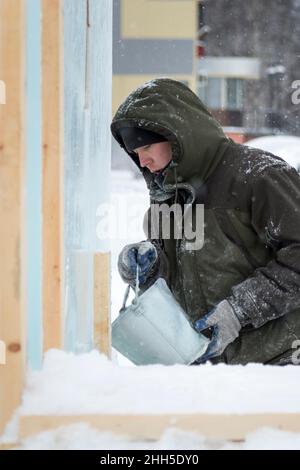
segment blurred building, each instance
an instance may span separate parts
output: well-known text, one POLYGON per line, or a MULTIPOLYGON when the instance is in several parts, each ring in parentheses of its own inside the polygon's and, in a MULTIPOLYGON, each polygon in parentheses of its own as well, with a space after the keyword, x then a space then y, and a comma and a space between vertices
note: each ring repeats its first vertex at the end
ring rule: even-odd
MULTIPOLYGON (((196 92, 195 45, 197 34, 197 24, 198 0, 113 0, 113 99, 112 106, 113 112, 132 90, 144 82, 153 78, 166 76, 182 81, 196 92)), ((112 163, 114 168, 127 168, 129 159, 124 159, 123 153, 113 139, 112 146, 112 163)))
POLYGON ((183 81, 195 91, 195 56, 194 49, 197 31, 197 0, 114 0, 113 51, 113 110, 115 110, 122 100, 135 88, 140 84, 155 77, 166 76, 183 81))
POLYGON ((292 103, 291 96, 293 91, 292 82, 300 78, 300 0, 246 0, 203 0, 199 3, 198 30, 204 32, 200 56, 197 62, 197 85, 198 93, 224 127, 228 134, 241 141, 246 140, 250 137, 269 134, 289 134, 300 135, 299 106, 292 103))
MULTIPOLYGON (((300 126, 298 106, 292 103, 291 96, 293 92, 292 84, 294 80, 300 80, 300 0, 206 0, 113 0, 114 29, 113 48, 113 113, 129 93, 143 82, 155 77, 167 76, 183 81, 202 99, 222 125, 226 133, 236 141, 243 142, 253 137, 274 134, 287 134, 300 135, 300 126)), ((119 147, 113 141, 113 166, 129 166, 123 158, 123 164, 119 147)))

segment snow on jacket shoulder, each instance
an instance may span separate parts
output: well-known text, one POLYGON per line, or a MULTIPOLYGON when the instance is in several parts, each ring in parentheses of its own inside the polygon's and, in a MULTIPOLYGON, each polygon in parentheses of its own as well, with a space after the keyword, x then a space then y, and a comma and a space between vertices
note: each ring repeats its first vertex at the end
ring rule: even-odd
POLYGON ((252 276, 232 288, 232 294, 228 299, 238 314, 244 325, 249 323, 257 328, 269 321, 282 316, 300 307, 300 177, 296 170, 277 157, 258 151, 262 154, 259 162, 250 162, 247 179, 247 199, 250 205, 251 222, 260 239, 274 250, 274 257, 266 266, 257 268, 252 276))

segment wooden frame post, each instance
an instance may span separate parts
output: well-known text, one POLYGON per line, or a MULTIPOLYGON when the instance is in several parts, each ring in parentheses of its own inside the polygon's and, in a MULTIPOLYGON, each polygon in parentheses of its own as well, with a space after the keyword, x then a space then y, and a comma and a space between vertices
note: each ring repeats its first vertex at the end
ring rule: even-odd
POLYGON ((6 346, 4 364, 0 364, 0 435, 13 412, 20 402, 23 384, 25 364, 25 343, 24 339, 25 325, 25 283, 24 234, 25 230, 24 209, 24 158, 25 154, 24 141, 24 109, 25 75, 24 59, 25 31, 24 25, 25 17, 23 0, 0 0, 0 79, 5 85, 5 104, 0 104, 0 257, 1 262, 0 279, 0 339, 6 346))
POLYGON ((63 109, 63 55, 62 10, 63 2, 59 0, 41 0, 42 14, 42 150, 43 169, 42 174, 42 215, 43 221, 42 225, 43 261, 43 316, 44 352, 50 348, 63 348, 63 301, 64 297, 63 286, 64 271, 63 254, 63 122, 64 118, 63 109))
POLYGON ((110 252, 103 253, 99 252, 94 254, 94 347, 111 359, 111 326, 110 303, 110 252))

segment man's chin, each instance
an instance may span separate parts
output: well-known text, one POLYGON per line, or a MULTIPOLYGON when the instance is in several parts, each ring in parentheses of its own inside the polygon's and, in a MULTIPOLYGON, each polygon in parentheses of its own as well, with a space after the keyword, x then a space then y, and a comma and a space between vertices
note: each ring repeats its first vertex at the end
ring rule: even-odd
POLYGON ((160 172, 162 168, 152 167, 148 167, 149 171, 152 173, 158 173, 160 172))

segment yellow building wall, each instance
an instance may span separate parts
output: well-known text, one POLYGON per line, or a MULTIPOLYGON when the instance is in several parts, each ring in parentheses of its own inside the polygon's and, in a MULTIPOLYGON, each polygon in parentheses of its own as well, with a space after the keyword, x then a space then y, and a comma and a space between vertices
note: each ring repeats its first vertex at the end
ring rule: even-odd
MULTIPOLYGON (((113 115, 119 106, 130 93, 136 88, 147 81, 154 78, 158 78, 158 75, 153 76, 147 75, 114 75, 113 78, 112 94, 113 98, 112 103, 112 109, 113 115)), ((170 76, 167 78, 172 78, 176 80, 184 81, 194 92, 196 84, 194 76, 188 75, 178 75, 174 76, 170 76)))
MULTIPOLYGON (((121 35, 122 39, 135 39, 139 40, 148 39, 170 39, 179 40, 184 39, 195 40, 197 35, 197 0, 121 0, 120 23, 121 35)), ((119 105, 128 95, 132 91, 140 85, 149 80, 159 77, 159 75, 145 75, 137 74, 113 75, 112 100, 112 111, 114 114, 119 105)), ((194 92, 196 89, 196 80, 195 73, 188 75, 177 74, 168 76, 177 80, 183 80, 194 92)))
POLYGON ((138 38, 143 39, 148 38, 165 39, 169 38, 180 39, 193 39, 196 37, 197 19, 197 0, 121 0, 121 33, 123 38, 138 38))

